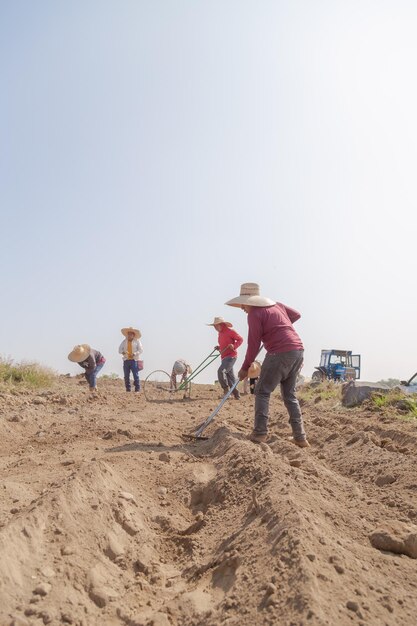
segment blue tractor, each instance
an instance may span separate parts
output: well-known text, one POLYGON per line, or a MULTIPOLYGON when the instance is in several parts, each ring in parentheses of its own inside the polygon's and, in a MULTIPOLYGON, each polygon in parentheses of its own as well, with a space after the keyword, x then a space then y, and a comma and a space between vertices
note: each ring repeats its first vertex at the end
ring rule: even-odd
POLYGON ((322 350, 320 364, 315 370, 312 375, 312 381, 319 382, 326 380, 331 380, 341 382, 352 380, 360 379, 360 373, 361 355, 352 355, 352 351, 340 350, 322 350))

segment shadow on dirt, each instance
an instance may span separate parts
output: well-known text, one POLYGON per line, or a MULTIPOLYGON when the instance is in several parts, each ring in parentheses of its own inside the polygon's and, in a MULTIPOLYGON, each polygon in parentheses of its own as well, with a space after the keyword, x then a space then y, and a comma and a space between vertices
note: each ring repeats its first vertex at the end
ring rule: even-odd
POLYGON ((151 443, 131 442, 121 445, 105 449, 105 453, 126 452, 138 451, 145 452, 180 452, 189 454, 191 456, 210 456, 210 449, 217 443, 219 431, 224 431, 235 439, 242 440, 246 440, 246 435, 238 432, 231 432, 226 429, 221 428, 209 438, 200 440, 196 439, 191 441, 177 444, 167 445, 160 442, 151 443))
POLYGON ((139 451, 144 452, 183 452, 190 454, 191 456, 195 456, 196 447, 198 448, 198 442, 195 444, 181 444, 167 445, 160 443, 148 443, 132 442, 126 444, 105 449, 106 453, 139 451))

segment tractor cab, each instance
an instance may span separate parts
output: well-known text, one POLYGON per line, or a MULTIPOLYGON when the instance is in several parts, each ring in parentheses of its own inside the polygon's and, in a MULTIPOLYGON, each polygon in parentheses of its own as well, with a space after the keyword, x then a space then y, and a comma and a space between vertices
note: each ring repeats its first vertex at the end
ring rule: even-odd
POLYGON ((322 350, 321 354, 320 365, 314 369, 316 370, 312 376, 312 380, 319 382, 326 380, 330 380, 342 382, 349 380, 355 380, 360 378, 360 363, 361 359, 360 355, 353 355, 352 351, 340 350, 322 350))

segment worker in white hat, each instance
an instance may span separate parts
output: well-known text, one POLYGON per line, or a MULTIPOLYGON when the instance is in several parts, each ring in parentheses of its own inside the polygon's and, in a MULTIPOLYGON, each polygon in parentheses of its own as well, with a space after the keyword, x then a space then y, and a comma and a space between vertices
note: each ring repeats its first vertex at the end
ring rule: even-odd
MULTIPOLYGON (((243 343, 243 338, 232 328, 232 324, 221 317, 215 317, 213 322, 206 325, 213 326, 218 333, 218 345, 214 348, 221 352, 221 363, 218 372, 218 380, 222 388, 225 396, 231 387, 235 384, 236 380, 233 368, 237 358, 237 349, 243 343)), ((240 400, 240 394, 237 388, 234 388, 233 395, 236 400, 240 400)))
POLYGON ((260 295, 260 289, 258 283, 245 283, 241 285, 240 295, 225 303, 228 305, 241 308, 248 314, 248 346, 244 361, 238 375, 240 380, 247 378, 249 367, 255 359, 263 342, 267 353, 262 365, 258 382, 255 389, 255 409, 254 430, 250 436, 251 440, 258 443, 268 441, 269 396, 280 383, 282 398, 289 414, 289 420, 293 433, 292 442, 302 448, 309 446, 304 429, 302 414, 295 393, 297 377, 302 366, 304 350, 302 342, 292 324, 300 318, 299 312, 285 305, 260 295))
POLYGON ((121 332, 125 338, 119 346, 119 352, 123 357, 123 367, 126 392, 131 392, 131 385, 130 374, 132 373, 134 381, 134 386, 135 392, 140 392, 140 387, 139 370, 140 356, 143 351, 141 340, 140 342, 141 333, 138 329, 131 327, 121 328, 121 332))

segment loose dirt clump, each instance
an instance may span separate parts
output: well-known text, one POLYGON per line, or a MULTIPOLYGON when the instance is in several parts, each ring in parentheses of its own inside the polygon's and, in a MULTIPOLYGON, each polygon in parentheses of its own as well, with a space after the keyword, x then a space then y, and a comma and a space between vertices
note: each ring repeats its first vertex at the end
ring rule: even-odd
POLYGON ((268 444, 255 445, 246 438, 252 427, 253 396, 228 401, 207 431, 209 440, 185 443, 181 436, 203 421, 217 405, 213 386, 194 385, 192 400, 150 403, 140 394, 125 394, 121 380, 103 380, 98 398, 90 399, 86 388, 75 379, 62 377, 47 391, 3 392, 0 397, 1 472, 0 507, 0 625, 72 624, 78 626, 215 626, 222 624, 245 626, 279 624, 284 626, 364 624, 413 625, 417 611, 417 482, 414 462, 417 449, 417 421, 367 406, 351 409, 341 406, 337 388, 324 387, 300 392, 311 448, 300 450, 289 441, 288 419, 278 394, 273 396, 271 406, 271 436, 268 444))

